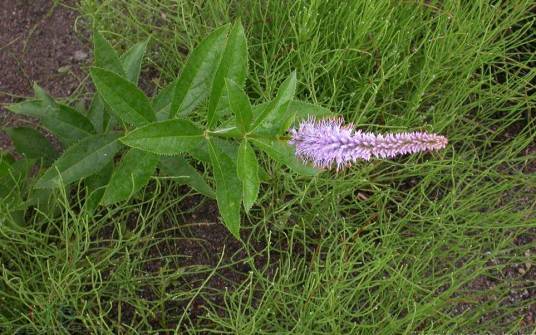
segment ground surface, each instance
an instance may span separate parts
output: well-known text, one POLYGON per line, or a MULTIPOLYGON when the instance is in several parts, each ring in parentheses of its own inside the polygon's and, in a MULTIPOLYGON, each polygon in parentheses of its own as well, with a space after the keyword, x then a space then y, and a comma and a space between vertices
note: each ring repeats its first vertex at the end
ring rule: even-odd
MULTIPOLYGON (((89 56, 89 46, 80 40, 81 36, 77 35, 74 30, 75 21, 78 15, 75 11, 59 5, 54 6, 52 0, 12 0, 0 2, 0 104, 9 102, 33 95, 32 86, 33 82, 37 83, 56 97, 66 97, 71 95, 78 86, 85 73, 81 69, 81 64, 87 64, 89 56)), ((16 120, 0 106, 0 126, 25 123, 20 120, 16 120)), ((8 138, 0 131, 0 146, 4 148, 9 145, 8 138)))
MULTIPOLYGON (((152 190, 136 204, 96 218, 89 234, 96 244, 81 254, 79 262, 70 262, 76 255, 64 255, 74 267, 65 276, 45 275, 39 282, 12 292, 30 292, 18 313, 29 318, 15 324, 35 324, 35 329, 45 330, 55 322, 74 329, 101 329, 100 319, 107 320, 110 333, 134 328, 171 331, 177 327, 185 330, 199 322, 198 334, 209 333, 203 327, 254 334, 261 328, 273 333, 288 331, 328 333, 360 324, 366 329, 378 324, 384 329, 435 329, 433 324, 468 332, 489 331, 506 332, 511 328, 533 331, 536 317, 536 246, 536 230, 522 228, 533 224, 534 186, 534 161, 522 160, 534 154, 534 147, 524 142, 503 147, 501 141, 513 141, 531 118, 515 118, 513 131, 493 143, 498 151, 524 146, 522 153, 506 157, 493 153, 487 144, 475 149, 464 144, 486 142, 469 132, 454 134, 470 122, 472 128, 501 128, 502 104, 495 115, 460 116, 458 125, 448 125, 457 157, 422 166, 385 168, 385 174, 351 172, 330 178, 343 180, 339 185, 325 177, 316 184, 275 173, 274 190, 266 191, 263 206, 255 209, 242 238, 252 241, 246 248, 233 239, 219 222, 215 204, 181 187, 171 187, 156 199, 149 200, 152 190), (437 205, 426 196, 418 197, 428 189, 445 191, 437 197, 437 205), (61 310, 78 316, 72 324, 54 316, 61 310), (117 234, 115 223, 124 223, 131 236, 128 240, 117 234), (74 273, 81 273, 81 288, 74 283, 60 288, 74 273), (89 270, 84 258, 111 260, 89 270), (437 181, 414 172, 437 169, 437 181), (477 157, 473 166, 461 164, 477 157), (475 183, 476 174, 487 177, 475 183), (371 185, 355 181, 369 179, 371 185), (442 306, 430 313, 435 303, 442 306), (502 166, 493 163, 504 158, 502 166)), ((54 8, 49 0, 0 2, 0 104, 32 95, 31 82, 37 82, 56 97, 68 97, 78 88, 91 58, 86 32, 75 33, 74 26, 78 13, 61 4, 54 8)), ((308 86, 308 94, 347 113, 346 118, 358 117, 342 103, 356 104, 351 85, 368 87, 373 75, 362 83, 358 75, 350 81, 324 79, 328 84, 321 88, 319 77, 339 75, 344 78, 355 61, 354 55, 338 54, 346 66, 328 72, 329 60, 306 59, 315 40, 314 27, 303 21, 298 41, 275 50, 264 59, 257 54, 250 79, 255 93, 276 81, 271 74, 286 71, 287 64, 263 75, 261 67, 276 63, 295 50, 306 49, 300 59, 306 68, 318 64, 318 70, 299 74, 306 86, 313 83, 328 93, 318 93, 308 86)), ((185 19, 171 16, 177 12, 172 1, 167 7, 135 9, 141 20, 118 21, 119 14, 109 11, 111 19, 103 15, 101 25, 137 42, 153 27, 159 44, 153 46, 152 65, 176 74, 178 66, 171 48, 186 49, 210 28, 227 19, 219 17, 209 24, 190 24, 194 38, 168 42, 169 28, 181 25, 185 19), (149 29, 143 25, 141 18, 155 25, 149 29), (162 49, 162 58, 154 55, 162 49)), ((58 273, 63 274, 62 254, 74 242, 53 240, 21 247, 21 254, 55 247, 58 273)), ((253 34, 266 21, 275 30, 276 10, 249 24, 254 51, 271 44, 253 34)), ((374 111, 367 120, 377 123, 395 123, 404 117, 395 116, 374 111)), ((0 108, 0 125, 33 124, 33 120, 15 119, 0 108)), ((375 52, 371 68, 388 67, 390 54, 375 52)), ((383 110, 403 99, 391 94, 386 84, 383 110)), ((44 271, 29 261, 27 279, 44 271)), ((7 137, 0 131, 0 147, 11 149, 7 137)), ((446 92, 431 87, 430 100, 446 92)), ((83 226, 84 218, 76 218, 68 224, 83 226)), ((116 6, 121 13, 136 1, 116 6)), ((9 244, 14 250, 21 245, 15 238, 9 244)), ((194 8, 197 14, 207 9, 201 5, 194 8)), ((422 114, 433 108, 423 103, 422 114)), ((453 69, 446 67, 446 83, 453 69)), ((276 40, 283 30, 267 37, 276 40)), ((90 13, 92 1, 84 1, 90 13)), ((439 12, 432 4, 428 9, 439 12)))

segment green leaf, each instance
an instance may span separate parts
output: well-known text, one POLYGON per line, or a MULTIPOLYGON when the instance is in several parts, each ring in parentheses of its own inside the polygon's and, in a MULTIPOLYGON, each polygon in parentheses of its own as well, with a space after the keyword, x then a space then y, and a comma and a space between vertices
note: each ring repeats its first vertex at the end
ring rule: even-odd
MULTIPOLYGON (((216 145, 223 151, 223 153, 236 163, 238 152, 239 145, 234 141, 230 141, 216 137, 211 140, 216 145)), ((188 151, 189 154, 197 160, 210 163, 210 158, 208 148, 208 141, 202 141, 197 145, 193 148, 188 151)))
POLYGON ((132 83, 112 72, 99 68, 93 67, 90 71, 91 76, 98 92, 111 109, 112 113, 125 122, 130 123, 136 126, 141 126, 156 120, 151 104, 145 94, 132 83))
POLYGON ((59 105, 59 109, 53 109, 46 111, 48 112, 46 116, 41 118, 42 124, 53 133, 64 143, 69 145, 79 140, 95 133, 95 131, 90 121, 86 117, 67 105, 59 105))
POLYGON ((46 116, 46 108, 43 108, 41 100, 27 100, 22 102, 8 105, 7 104, 6 109, 16 114, 20 114, 40 118, 46 116))
POLYGON ((94 51, 95 65, 100 68, 108 70, 120 76, 125 77, 126 75, 120 60, 116 52, 106 39, 97 31, 94 31, 93 36, 94 51))
POLYGON ((78 112, 83 115, 86 115, 88 111, 87 111, 85 102, 82 98, 81 100, 76 101, 74 105, 74 109, 78 112))
POLYGON ((214 31, 192 51, 186 64, 179 78, 176 83, 170 110, 170 119, 178 115, 186 115, 194 110, 207 96, 210 90, 214 75, 217 69, 225 40, 225 35, 229 27, 225 26, 214 31))
POLYGON ((9 163, 9 158, 6 159, 6 165, 0 163, 0 198, 3 198, 7 195, 9 195, 8 199, 12 201, 23 202, 22 195, 21 193, 26 189, 26 182, 31 175, 31 172, 36 163, 34 159, 23 158, 9 163))
POLYGON ((208 146, 211 160, 214 172, 214 177, 216 184, 216 197, 219 210, 223 218, 224 223, 230 232, 238 239, 240 239, 239 231, 240 229, 240 211, 242 191, 241 182, 237 175, 236 166, 232 160, 220 150, 221 149, 210 140, 208 146))
POLYGON ((158 94, 153 98, 152 103, 153 107, 156 112, 160 111, 170 105, 173 97, 173 94, 176 83, 172 82, 163 88, 159 90, 158 94))
MULTIPOLYGON (((212 140, 223 152, 226 155, 236 164, 237 160, 238 153, 239 147, 235 141, 229 141, 219 138, 213 138, 212 140)), ((210 158, 208 150, 208 141, 202 141, 196 146, 188 151, 189 154, 197 160, 203 162, 210 163, 210 158)), ((271 178, 266 171, 259 164, 258 168, 259 172, 259 176, 262 181, 267 181, 271 178)))
POLYGON ((141 69, 142 62, 145 54, 149 39, 146 40, 138 43, 133 46, 124 53, 121 57, 121 61, 124 69, 126 73, 126 78, 137 86, 141 69))
POLYGON ((120 150, 121 145, 117 140, 119 136, 113 132, 106 134, 100 134, 85 138, 76 144, 68 148, 63 154, 44 174, 36 183, 36 188, 51 188, 59 186, 60 179, 66 185, 82 178, 87 177, 97 172, 113 159, 114 155, 120 150))
MULTIPOLYGON (((294 124, 300 121, 309 117, 321 118, 330 117, 336 117, 337 115, 326 108, 316 105, 310 103, 304 102, 297 100, 292 100, 288 106, 287 115, 294 115, 294 124)), ((261 104, 255 105, 252 110, 254 119, 258 118, 260 115, 271 102, 267 102, 261 104)), ((270 132, 270 127, 274 126, 272 123, 264 122, 257 128, 256 133, 265 134, 270 132)), ((235 136, 239 135, 237 133, 235 136)), ((288 128, 290 128, 290 124, 288 128)))
POLYGON ((232 80, 241 88, 245 83, 247 73, 248 61, 247 41, 242 24, 238 22, 233 25, 228 37, 224 52, 213 81, 212 90, 209 101, 208 110, 208 127, 213 128, 218 120, 223 115, 228 111, 229 105, 226 92, 224 88, 226 78, 232 80))
POLYGON ((0 178, 9 174, 9 170, 11 169, 11 165, 15 162, 12 156, 4 152, 0 152, 0 178))
POLYGON ((89 110, 88 114, 88 118, 93 125, 97 133, 101 133, 105 130, 108 123, 110 117, 106 110, 107 106, 101 97, 97 92, 93 97, 89 110))
MULTIPOLYGON (((262 123, 267 131, 263 132, 269 135, 274 135, 283 131, 285 124, 287 124, 292 116, 286 113, 290 102, 293 100, 296 88, 296 73, 293 71, 289 78, 286 79, 280 87, 276 96, 259 114, 251 128, 253 130, 257 129, 262 123)), ((254 133, 261 133, 259 130, 254 133)))
POLYGON ((16 186, 16 178, 14 174, 14 169, 17 167, 13 167, 15 161, 12 156, 4 152, 0 152, 0 199, 4 198, 11 194, 15 190, 16 186))
POLYGON ((210 163, 210 158, 208 150, 208 142, 206 141, 200 141, 198 144, 188 150, 188 153, 194 158, 199 161, 205 162, 206 163, 210 163))
POLYGON ((58 205, 57 197, 58 197, 57 190, 53 189, 34 189, 30 189, 26 197, 25 206, 33 206, 41 212, 50 214, 53 213, 53 209, 58 205))
POLYGON ((36 130, 32 128, 19 127, 17 128, 9 128, 5 129, 6 132, 10 137, 14 144, 17 151, 24 156, 31 159, 43 159, 44 161, 49 163, 56 158, 58 154, 48 140, 36 130))
POLYGON ((41 101, 42 105, 45 109, 51 107, 56 107, 57 105, 53 98, 42 88, 36 83, 34 83, 33 86, 34 93, 36 98, 41 101))
POLYGON ((40 101, 33 100, 7 106, 7 109, 15 113, 39 118, 44 126, 56 135, 63 143, 68 145, 95 133, 95 131, 90 121, 85 116, 68 106, 59 104, 55 107, 43 108, 40 101))
POLYGON ((10 178, 15 181, 17 185, 21 185, 21 182, 26 179, 32 175, 32 169, 35 165, 35 159, 22 158, 17 160, 11 164, 9 175, 10 178))
POLYGON ((242 191, 244 207, 247 213, 256 201, 260 187, 259 168, 255 153, 253 149, 250 145, 247 140, 241 142, 238 153, 237 166, 237 173, 239 178, 242 182, 242 191))
POLYGON ((212 188, 207 184, 202 175, 182 157, 178 156, 172 157, 165 157, 161 159, 160 164, 161 171, 166 175, 173 178, 180 183, 187 184, 200 193, 211 198, 216 198, 215 194, 212 188))
POLYGON ((183 152, 187 152, 192 148, 196 147, 204 137, 203 131, 191 122, 183 119, 173 119, 149 124, 145 126, 134 130, 120 140, 128 146, 158 154, 165 155, 175 155, 183 152))
POLYGON ((158 95, 155 96, 152 101, 153 108, 155 111, 157 120, 162 121, 168 119, 169 116, 170 106, 173 96, 174 89, 177 82, 173 82, 159 91, 158 95))
POLYGON ((249 99, 243 90, 232 80, 226 79, 225 83, 226 85, 226 91, 230 107, 236 117, 236 123, 238 128, 243 134, 247 132, 251 123, 252 119, 252 108, 249 99))
POLYGON ((22 158, 23 159, 16 160, 11 166, 11 170, 10 175, 14 178, 19 180, 25 179, 31 176, 31 172, 33 167, 35 166, 36 162, 34 159, 22 158))
MULTIPOLYGON (((94 31, 93 38, 94 48, 95 66, 112 72, 123 78, 128 78, 122 62, 117 53, 109 43, 98 31, 94 31)), ((110 117, 108 113, 110 109, 105 103, 102 97, 97 93, 93 100, 96 104, 91 103, 94 109, 90 109, 89 116, 96 129, 99 133, 106 131, 109 127, 113 127, 115 119, 110 117)), ((128 64, 135 66, 135 64, 128 64)))
POLYGON ((250 138, 251 142, 253 142, 257 147, 265 152, 272 158, 278 162, 286 165, 292 170, 300 174, 308 176, 313 176, 319 173, 320 171, 312 167, 307 166, 300 162, 295 156, 293 147, 290 146, 284 141, 273 140, 261 138, 250 138))
MULTIPOLYGON (((254 131, 255 135, 267 136, 272 137, 279 134, 285 133, 287 130, 301 121, 310 117, 319 118, 332 118, 338 115, 325 108, 320 106, 304 102, 297 100, 294 100, 281 107, 287 109, 285 114, 281 116, 279 120, 274 120, 269 117, 254 131)), ((261 114, 269 103, 265 103, 255 106, 253 109, 254 118, 261 114)))
POLYGON ((113 163, 114 162, 110 161, 98 172, 90 176, 85 179, 86 189, 87 195, 85 205, 86 210, 91 213, 96 209, 101 201, 105 191, 108 183, 112 175, 113 169, 113 163))
POLYGON ((242 137, 243 134, 241 130, 235 126, 236 122, 235 118, 233 121, 232 119, 232 126, 229 126, 216 129, 214 131, 210 131, 209 134, 216 136, 220 138, 238 138, 242 137))
MULTIPOLYGON (((114 73, 123 78, 129 78, 128 76, 132 76, 135 71, 136 63, 136 57, 135 53, 137 45, 125 53, 123 61, 119 58, 116 52, 106 39, 105 40, 99 32, 95 31, 93 36, 95 63, 96 67, 104 69, 114 73), (129 75, 125 72, 125 68, 130 71, 129 75)), ((90 111, 88 116, 94 125, 96 130, 100 133, 104 131, 109 127, 113 126, 115 120, 108 115, 109 108, 105 103, 98 93, 94 97, 90 111)))
POLYGON ((106 205, 122 201, 127 200, 131 197, 148 183, 155 170, 159 160, 158 156, 149 152, 143 151, 136 149, 130 149, 123 157, 119 165, 114 172, 103 196, 102 203, 106 205))

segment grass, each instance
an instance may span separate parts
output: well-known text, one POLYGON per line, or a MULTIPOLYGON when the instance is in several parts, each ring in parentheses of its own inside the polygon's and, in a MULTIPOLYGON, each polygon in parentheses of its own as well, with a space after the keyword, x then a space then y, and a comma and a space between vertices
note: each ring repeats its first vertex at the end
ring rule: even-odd
MULTIPOLYGON (((295 68, 298 74, 300 98, 327 107, 363 128, 379 131, 427 130, 447 135, 451 144, 441 153, 360 164, 339 173, 326 172, 315 178, 299 177, 267 159, 262 162, 270 176, 261 193, 260 203, 246 218, 243 245, 224 237, 217 253, 206 255, 209 263, 183 265, 189 255, 184 245, 197 244, 199 252, 214 252, 195 231, 204 221, 194 216, 210 207, 210 203, 166 180, 155 179, 137 200, 90 215, 80 208, 78 197, 59 193, 55 199, 56 215, 35 212, 22 226, 11 215, 14 203, 1 203, 0 241, 3 262, 0 283, 0 328, 9 333, 98 333, 279 334, 531 333, 535 323, 527 318, 536 303, 534 244, 536 239, 534 159, 535 39, 528 32, 535 19, 531 1, 318 1, 275 1, 81 0, 81 13, 121 49, 150 35, 152 39, 145 78, 160 87, 178 75, 188 50, 213 28, 240 17, 246 28, 251 56, 247 90, 258 102, 274 95, 277 86, 295 68), (248 266, 236 276, 238 265, 248 266)), ((222 229, 217 224, 202 229, 222 229)))

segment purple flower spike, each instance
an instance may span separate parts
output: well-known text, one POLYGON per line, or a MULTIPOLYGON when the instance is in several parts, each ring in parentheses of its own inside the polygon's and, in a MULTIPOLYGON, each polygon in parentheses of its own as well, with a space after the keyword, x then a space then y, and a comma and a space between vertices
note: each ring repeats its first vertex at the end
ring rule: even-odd
POLYGON ((290 129, 291 139, 289 143, 296 146, 296 156, 304 160, 312 162, 316 167, 329 168, 335 163, 338 169, 348 165, 360 159, 369 161, 372 157, 381 158, 392 158, 396 156, 411 153, 438 150, 444 148, 448 142, 447 137, 423 132, 418 132, 378 135, 353 129, 353 125, 344 125, 343 118, 318 120, 311 118, 301 122, 298 129, 290 129))

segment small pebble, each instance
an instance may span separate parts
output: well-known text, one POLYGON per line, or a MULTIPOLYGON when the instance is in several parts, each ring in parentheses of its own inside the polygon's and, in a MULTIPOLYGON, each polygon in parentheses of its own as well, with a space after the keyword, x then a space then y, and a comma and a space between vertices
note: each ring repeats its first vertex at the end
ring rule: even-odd
POLYGON ((70 65, 65 65, 67 66, 63 66, 57 69, 58 73, 66 73, 70 71, 71 67, 70 65))
POLYGON ((74 54, 74 59, 77 61, 81 61, 87 59, 88 55, 87 53, 81 50, 76 50, 74 54))
MULTIPOLYGON (((532 265, 531 262, 526 262, 525 264, 527 272, 528 271, 530 270, 532 265)), ((530 250, 526 250, 526 252, 524 254, 526 257, 530 259, 531 253, 531 251, 530 250)))

